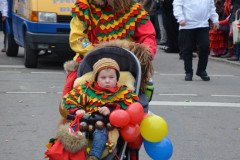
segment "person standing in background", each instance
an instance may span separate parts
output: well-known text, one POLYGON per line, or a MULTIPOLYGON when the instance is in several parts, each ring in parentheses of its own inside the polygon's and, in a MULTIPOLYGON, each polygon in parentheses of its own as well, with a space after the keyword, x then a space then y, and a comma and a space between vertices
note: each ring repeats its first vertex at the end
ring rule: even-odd
POLYGON ((156 9, 156 7, 154 5, 154 0, 139 0, 139 2, 147 12, 149 14, 150 18, 151 21, 154 26, 155 21, 154 23, 154 16, 156 9))
MULTIPOLYGON (((212 23, 210 20, 210 29, 209 33, 210 47, 210 55, 213 57, 219 57, 225 53, 228 47, 228 37, 229 29, 228 25, 220 25, 219 28, 220 29, 216 30, 212 29, 212 23)), ((219 25, 220 23, 220 21, 225 20, 227 16, 224 12, 224 6, 225 0, 215 0, 215 3, 216 11, 219 16, 219 25)))
POLYGON ((209 51, 209 24, 208 20, 210 19, 213 23, 212 29, 217 30, 219 27, 219 20, 218 22, 219 17, 216 12, 216 8, 214 4, 214 0, 173 0, 173 11, 179 25, 179 43, 181 51, 180 51, 183 55, 185 74, 185 81, 192 81, 193 74, 192 63, 192 57, 193 57, 192 53, 197 43, 199 50, 199 57, 197 69, 196 74, 197 76, 201 77, 201 79, 205 81, 211 80, 206 71, 208 61, 209 51))
POLYGON ((158 42, 156 43, 159 45, 165 45, 167 41, 167 36, 164 24, 163 15, 164 17, 163 13, 162 8, 163 3, 162 5, 163 1, 161 0, 159 0, 158 4, 158 8, 157 12, 158 12, 157 16, 159 28, 160 34, 160 38, 158 42))
POLYGON ((7 0, 1 0, 0 3, 1 18, 2 22, 4 36, 4 40, 3 44, 4 42, 4 48, 0 51, 2 52, 6 52, 6 26, 5 21, 7 17, 8 9, 8 5, 7 0))
MULTIPOLYGON (((229 18, 229 22, 231 25, 232 28, 232 24, 235 20, 235 17, 238 21, 239 20, 240 4, 240 0, 231 0, 231 4, 233 8, 232 8, 230 17, 229 18)), ((238 43, 234 44, 233 45, 233 56, 231 53, 229 56, 225 56, 229 59, 227 60, 234 61, 239 61, 240 59, 239 60, 240 56, 240 44, 238 43)), ((233 31, 233 35, 235 34, 233 31)))
POLYGON ((165 0, 163 1, 161 0, 162 5, 162 9, 165 15, 165 27, 167 36, 168 48, 164 51, 167 53, 179 53, 178 38, 179 28, 179 24, 178 24, 176 19, 173 14, 173 0, 165 0))

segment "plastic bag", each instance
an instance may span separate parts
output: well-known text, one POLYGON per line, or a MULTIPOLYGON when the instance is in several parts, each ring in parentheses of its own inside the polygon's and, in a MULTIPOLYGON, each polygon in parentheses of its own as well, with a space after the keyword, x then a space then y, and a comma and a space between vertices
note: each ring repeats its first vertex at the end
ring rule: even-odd
POLYGON ((235 17, 235 21, 232 22, 233 36, 233 43, 235 44, 240 43, 240 24, 239 15, 240 11, 239 8, 236 12, 235 17))

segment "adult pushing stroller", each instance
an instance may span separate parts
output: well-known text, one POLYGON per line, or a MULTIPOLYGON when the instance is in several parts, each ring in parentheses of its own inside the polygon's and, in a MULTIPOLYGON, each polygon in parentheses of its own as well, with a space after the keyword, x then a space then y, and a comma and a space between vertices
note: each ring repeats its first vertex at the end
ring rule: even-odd
MULTIPOLYGON (((75 82, 75 85, 79 85, 79 83, 81 83, 83 77, 92 72, 93 68, 93 64, 102 58, 109 58, 113 59, 119 64, 120 70, 120 79, 123 72, 125 73, 129 73, 134 78, 134 82, 130 77, 131 81, 127 84, 130 87, 134 88, 135 92, 140 98, 140 102, 144 108, 145 112, 148 110, 148 101, 144 95, 142 94, 141 87, 142 70, 140 69, 143 67, 140 63, 138 58, 129 50, 121 47, 115 46, 109 46, 109 44, 105 46, 97 48, 90 52, 83 60, 80 65, 78 69, 78 77, 75 82)), ((116 146, 114 149, 113 153, 109 154, 102 159, 104 160, 121 159, 131 159, 131 154, 135 154, 134 156, 136 160, 138 159, 138 150, 132 150, 128 147, 127 142, 125 142, 120 136, 119 138, 116 146)), ((62 108, 60 106, 60 111, 62 115, 68 119, 72 120, 75 118, 74 117, 70 115, 66 115, 66 111, 62 108)), ((125 81, 129 79, 125 76, 125 81)), ((88 75, 87 77, 92 77, 88 75)), ((94 117, 89 117, 92 118, 94 117)))

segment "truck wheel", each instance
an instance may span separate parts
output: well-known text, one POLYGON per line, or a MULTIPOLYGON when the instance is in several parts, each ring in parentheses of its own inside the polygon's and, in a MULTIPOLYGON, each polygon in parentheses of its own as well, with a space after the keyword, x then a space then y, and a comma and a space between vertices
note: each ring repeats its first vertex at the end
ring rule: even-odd
POLYGON ((38 63, 38 51, 36 50, 31 49, 30 44, 29 46, 28 40, 26 36, 26 33, 25 35, 24 50, 24 64, 26 68, 36 68, 38 63))
POLYGON ((10 57, 16 57, 18 55, 18 51, 19 47, 17 43, 15 41, 13 35, 11 35, 7 34, 6 37, 6 55, 10 57))

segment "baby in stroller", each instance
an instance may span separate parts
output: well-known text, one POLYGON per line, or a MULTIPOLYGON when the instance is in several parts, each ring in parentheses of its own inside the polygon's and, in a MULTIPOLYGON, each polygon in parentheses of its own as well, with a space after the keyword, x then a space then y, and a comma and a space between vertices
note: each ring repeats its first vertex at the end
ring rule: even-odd
MULTIPOLYGON (((121 108, 126 109, 128 105, 139 100, 138 96, 139 94, 141 98, 141 87, 142 89, 141 80, 141 68, 142 66, 139 62, 139 58, 136 58, 133 53, 126 49, 114 46, 110 46, 107 43, 106 46, 100 47, 93 51, 85 57, 80 65, 78 72, 78 77, 83 77, 92 72, 90 77, 93 81, 89 80, 84 83, 81 82, 77 79, 75 82, 75 88, 64 97, 63 102, 62 109, 60 109, 61 114, 66 117, 65 113, 67 108, 67 113, 75 115, 83 115, 87 112, 92 112, 97 111, 104 115, 104 116, 108 116, 115 108, 120 106, 121 108), (127 73, 128 77, 123 77, 125 84, 128 83, 127 86, 120 83, 121 84, 117 86, 116 84, 119 78, 120 70, 129 72, 132 77, 130 78, 127 73), (106 86, 106 79, 109 79, 106 86), (86 103, 88 105, 86 108, 86 103), (132 90, 128 89, 131 88, 132 90)), ((92 148, 89 154, 89 159, 100 159, 104 148, 107 141, 107 133, 105 128, 101 129, 96 129, 93 133, 93 143, 92 148)), ((145 75, 145 81, 148 76, 145 75)), ((122 43, 117 43, 120 44, 125 45, 122 43)), ((127 144, 125 142, 124 146, 127 144)))
MULTIPOLYGON (((127 89, 125 85, 120 86, 116 85, 120 75, 120 69, 117 62, 110 58, 102 58, 96 62, 93 66, 94 80, 93 82, 87 82, 84 84, 76 87, 66 95, 63 99, 63 103, 64 107, 68 109, 69 113, 75 115, 81 114, 84 115, 86 111, 86 113, 96 111, 105 116, 109 116, 111 111, 113 111, 118 106, 122 108, 122 109, 126 109, 128 105, 139 100, 139 99, 132 90, 127 89)), ((102 127, 101 121, 98 121, 97 126, 93 133, 93 143, 87 160, 96 160, 101 158, 104 149, 108 139, 107 136, 107 131, 105 127, 102 127)))

